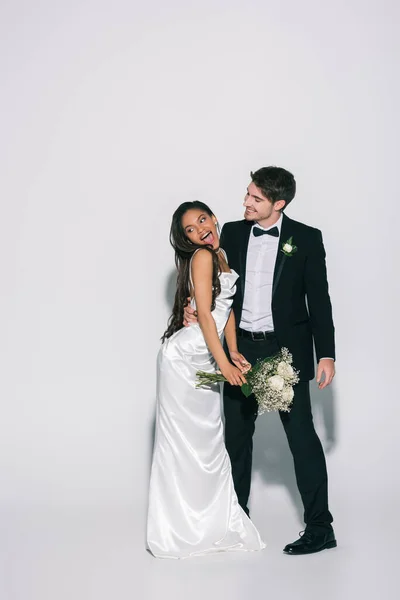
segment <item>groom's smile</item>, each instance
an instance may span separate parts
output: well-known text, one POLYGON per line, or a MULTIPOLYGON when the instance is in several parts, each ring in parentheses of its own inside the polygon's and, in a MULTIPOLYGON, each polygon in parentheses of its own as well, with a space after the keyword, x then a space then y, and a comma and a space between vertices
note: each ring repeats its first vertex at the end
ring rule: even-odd
POLYGON ((280 212, 286 202, 278 200, 278 201, 274 203, 264 195, 261 189, 252 182, 248 186, 243 205, 245 208, 244 218, 248 221, 253 222, 258 222, 261 226, 266 227, 273 225, 280 217, 280 212))

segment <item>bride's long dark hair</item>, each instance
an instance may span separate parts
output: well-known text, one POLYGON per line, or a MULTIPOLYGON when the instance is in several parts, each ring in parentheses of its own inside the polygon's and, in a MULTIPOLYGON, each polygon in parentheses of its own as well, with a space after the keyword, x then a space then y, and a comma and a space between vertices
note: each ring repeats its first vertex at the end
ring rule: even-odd
POLYGON ((215 309, 215 300, 221 290, 219 278, 219 263, 217 254, 211 245, 199 245, 191 242, 186 235, 182 223, 182 219, 185 213, 191 209, 198 209, 206 213, 211 217, 213 216, 211 209, 201 201, 183 202, 173 214, 170 232, 170 242, 175 252, 175 263, 178 271, 175 297, 172 314, 169 319, 167 328, 162 337, 162 343, 183 327, 184 308, 187 304, 187 299, 190 295, 190 261, 195 251, 199 248, 205 248, 211 253, 213 262, 212 287, 212 303, 211 310, 215 309))

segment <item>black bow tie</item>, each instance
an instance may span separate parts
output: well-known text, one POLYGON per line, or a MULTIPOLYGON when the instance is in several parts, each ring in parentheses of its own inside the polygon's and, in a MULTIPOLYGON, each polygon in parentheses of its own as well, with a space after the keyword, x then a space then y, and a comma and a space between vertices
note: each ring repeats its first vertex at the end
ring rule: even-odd
POLYGON ((264 230, 258 227, 253 227, 253 232, 254 236, 261 236, 265 234, 270 235, 274 237, 279 237, 279 230, 277 226, 275 226, 268 230, 264 230))

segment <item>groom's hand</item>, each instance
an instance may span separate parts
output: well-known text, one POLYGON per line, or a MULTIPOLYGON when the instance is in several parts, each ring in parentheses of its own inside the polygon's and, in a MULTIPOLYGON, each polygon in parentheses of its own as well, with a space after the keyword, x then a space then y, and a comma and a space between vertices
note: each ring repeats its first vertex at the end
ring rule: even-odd
POLYGON ((230 357, 235 366, 240 369, 243 374, 245 374, 251 369, 251 365, 242 354, 237 351, 230 351, 230 357))
POLYGON ((187 300, 188 300, 188 304, 184 309, 184 314, 183 323, 185 327, 189 326, 189 325, 197 322, 197 311, 196 311, 189 305, 191 298, 190 300, 190 296, 187 300))
POLYGON ((329 385, 332 381, 335 375, 335 363, 333 359, 329 358, 324 358, 319 361, 317 369, 317 381, 319 389, 323 389, 329 385))

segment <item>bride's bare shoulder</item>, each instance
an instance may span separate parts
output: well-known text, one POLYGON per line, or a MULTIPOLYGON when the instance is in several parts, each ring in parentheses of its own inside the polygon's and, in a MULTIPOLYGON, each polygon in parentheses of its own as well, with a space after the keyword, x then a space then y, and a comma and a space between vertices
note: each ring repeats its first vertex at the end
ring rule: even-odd
POLYGON ((201 248, 197 250, 196 250, 192 258, 192 265, 205 265, 212 264, 212 257, 211 252, 204 248, 205 249, 201 248))

